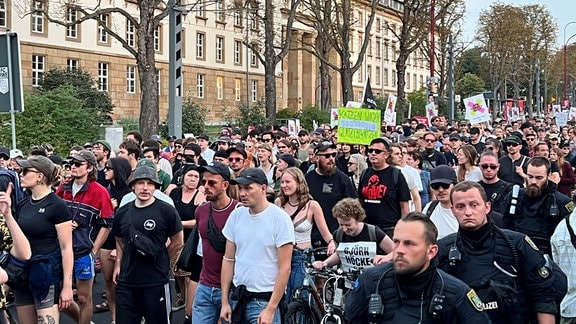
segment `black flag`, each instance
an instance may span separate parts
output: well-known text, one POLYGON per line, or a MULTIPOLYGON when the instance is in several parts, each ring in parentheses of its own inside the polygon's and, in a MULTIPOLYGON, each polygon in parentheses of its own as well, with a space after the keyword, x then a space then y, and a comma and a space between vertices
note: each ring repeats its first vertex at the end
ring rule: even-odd
POLYGON ((370 83, 370 80, 368 76, 367 81, 365 87, 364 94, 363 103, 367 105, 369 108, 373 109, 377 109, 377 104, 374 98, 370 83))

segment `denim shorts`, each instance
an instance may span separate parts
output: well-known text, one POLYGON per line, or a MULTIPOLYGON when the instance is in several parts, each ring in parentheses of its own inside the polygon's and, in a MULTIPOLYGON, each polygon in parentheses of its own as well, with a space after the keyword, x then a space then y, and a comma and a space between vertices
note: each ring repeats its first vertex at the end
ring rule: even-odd
POLYGON ((77 280, 89 280, 95 277, 95 258, 91 253, 87 255, 74 260, 74 275, 77 280))

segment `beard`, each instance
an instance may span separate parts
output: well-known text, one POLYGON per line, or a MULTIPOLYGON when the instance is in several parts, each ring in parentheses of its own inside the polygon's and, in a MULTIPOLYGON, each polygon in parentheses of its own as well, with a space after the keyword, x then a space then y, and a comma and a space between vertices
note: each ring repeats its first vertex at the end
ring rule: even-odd
POLYGON ((531 198, 538 197, 542 194, 543 191, 543 187, 536 185, 529 185, 526 189, 526 195, 531 198))
POLYGON ((330 176, 335 173, 336 169, 336 168, 335 164, 319 163, 318 164, 318 168, 322 174, 330 176))

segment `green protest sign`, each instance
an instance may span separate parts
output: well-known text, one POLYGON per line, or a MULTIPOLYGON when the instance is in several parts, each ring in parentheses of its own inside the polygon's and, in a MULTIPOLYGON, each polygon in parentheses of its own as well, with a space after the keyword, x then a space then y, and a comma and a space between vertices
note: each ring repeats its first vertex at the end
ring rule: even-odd
POLYGON ((342 143, 369 145, 370 141, 373 139, 381 136, 380 128, 381 122, 381 111, 372 109, 346 108, 338 108, 338 141, 342 143))

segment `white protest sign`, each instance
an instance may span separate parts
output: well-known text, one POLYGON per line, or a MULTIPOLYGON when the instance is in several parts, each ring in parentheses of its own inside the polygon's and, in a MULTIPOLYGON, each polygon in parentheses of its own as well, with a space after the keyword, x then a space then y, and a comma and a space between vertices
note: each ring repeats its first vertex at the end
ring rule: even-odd
POLYGON ((292 119, 288 120, 288 128, 289 134, 293 135, 297 135, 298 131, 296 125, 296 120, 292 119))
POLYGON ((552 116, 557 116, 555 115, 561 112, 561 105, 557 104, 553 105, 552 106, 552 116))
POLYGON ((488 107, 482 94, 464 99, 464 104, 466 108, 466 119, 469 120, 470 124, 478 124, 484 122, 490 121, 491 119, 490 112, 488 107))
POLYGON ((389 94, 386 107, 384 117, 384 121, 388 124, 386 125, 396 126, 395 108, 397 100, 397 97, 393 94, 389 94))
POLYGON ((556 112, 555 114, 555 118, 557 126, 561 127, 567 125, 567 124, 569 117, 569 113, 567 112, 556 112))
POLYGON ((346 108, 360 108, 362 107, 362 103, 361 102, 349 101, 346 104, 346 108))
POLYGON ((331 108, 330 119, 330 123, 331 127, 337 126, 338 124, 338 116, 339 118, 338 108, 331 108))
POLYGON ((376 242, 360 242, 348 243, 340 242, 337 248, 337 252, 341 262, 341 266, 344 271, 348 271, 351 269, 365 269, 373 267, 373 261, 376 255, 377 248, 376 246, 376 242))
POLYGON ((302 129, 301 128, 300 119, 295 119, 297 133, 298 132, 302 129))
POLYGON ((570 107, 569 114, 569 120, 574 120, 574 119, 576 116, 576 107, 570 107))
POLYGON ((436 116, 438 116, 438 110, 434 102, 430 102, 432 103, 428 103, 425 108, 426 112, 426 116, 429 122, 430 125, 431 123, 431 119, 436 116))

